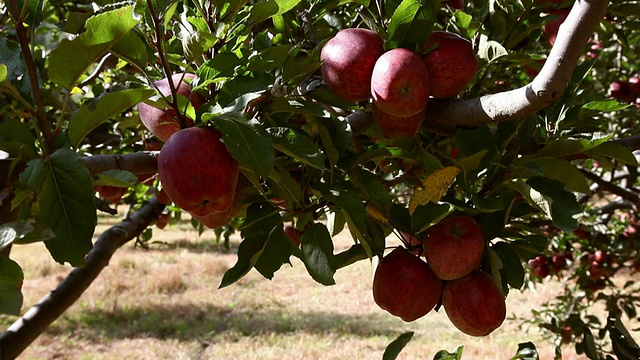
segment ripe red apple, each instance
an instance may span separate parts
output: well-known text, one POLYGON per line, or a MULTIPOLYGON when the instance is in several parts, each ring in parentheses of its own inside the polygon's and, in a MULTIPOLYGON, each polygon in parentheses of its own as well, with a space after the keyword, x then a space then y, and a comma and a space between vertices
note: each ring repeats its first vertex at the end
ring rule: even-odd
POLYGON ((218 212, 213 211, 213 212, 200 216, 194 213, 190 213, 192 217, 210 229, 214 229, 221 226, 228 224, 230 220, 240 213, 244 206, 244 204, 236 201, 230 208, 224 211, 218 212))
POLYGON ((384 136, 388 138, 395 137, 413 138, 419 130, 426 115, 426 108, 424 108, 418 113, 414 115, 406 117, 402 117, 390 114, 383 111, 374 103, 372 108, 375 121, 378 124, 382 131, 384 136))
POLYGON ((303 233, 302 231, 292 226, 286 226, 284 229, 285 234, 295 243, 295 245, 299 247, 301 244, 301 240, 303 233))
POLYGON ((630 93, 629 88, 629 84, 626 82, 618 80, 612 82, 609 86, 609 92, 611 97, 620 100, 626 98, 629 94, 630 93))
POLYGON ((163 187, 156 193, 156 198, 159 203, 166 205, 170 203, 171 203, 171 201, 163 187))
POLYGON ((121 202, 122 198, 127 192, 127 188, 121 187, 110 186, 102 185, 97 185, 93 187, 100 195, 104 200, 108 202, 113 204, 117 204, 121 202))
POLYGON ((375 303, 383 309, 407 322, 414 321, 430 312, 438 302, 442 293, 443 283, 431 270, 425 262, 402 247, 398 247, 382 259, 375 271, 373 283, 373 296, 375 303))
MULTIPOLYGON (((161 140, 166 142, 174 133, 182 128, 173 109, 159 109, 144 103, 138 103, 138 109, 140 118, 145 127, 161 140)), ((196 110, 205 103, 204 99, 196 94, 191 95, 191 86, 181 79, 191 79, 196 76, 190 73, 180 74, 174 74, 171 78, 178 94, 187 97, 196 110)), ((163 96, 171 96, 170 86, 167 78, 153 82, 163 96)), ((184 118, 185 125, 189 127, 194 125, 193 120, 184 116, 184 114, 179 115, 184 118)))
POLYGON ((460 331, 472 336, 486 336, 499 327, 503 322, 506 316, 506 305, 504 296, 492 277, 482 271, 475 271, 463 278, 445 283, 442 299, 442 304, 449 319, 460 331))
POLYGON ((350 101, 364 101, 370 97, 370 84, 374 65, 379 57, 384 53, 383 40, 378 34, 368 29, 356 28, 349 28, 340 31, 324 45, 321 51, 321 73, 326 84, 339 96, 350 101))
POLYGON ((429 76, 426 66, 418 54, 408 49, 402 48, 397 48, 389 51, 380 56, 375 64, 371 80, 371 94, 377 107, 384 112, 400 117, 412 116, 422 112, 427 104, 430 95, 429 76))
POLYGON ((636 76, 633 76, 628 79, 628 88, 630 92, 631 93, 635 95, 640 95, 640 77, 636 76))
POLYGON ((555 10, 551 10, 549 13, 558 17, 550 21, 543 26, 543 36, 548 40, 549 45, 553 46, 556 40, 559 29, 562 24, 566 19, 569 13, 569 9, 559 9, 555 10))
POLYGON ((465 5, 465 0, 447 0, 446 3, 446 5, 450 6, 452 8, 460 10, 464 9, 465 5))
POLYGON ((169 213, 163 213, 159 215, 157 220, 156 221, 155 226, 160 229, 164 229, 168 223, 171 217, 169 213))
POLYGON ((444 220, 428 229, 423 243, 424 255, 430 267, 437 276, 444 280, 452 280, 461 278, 479 268, 485 248, 484 236, 481 227, 471 216, 459 215, 444 220))
POLYGON ((437 44, 437 47, 422 56, 424 62, 429 74, 430 81, 431 95, 436 98, 449 98, 454 97, 464 90, 475 76, 478 68, 478 62, 471 42, 457 34, 443 31, 434 31, 430 35, 422 50, 425 50, 437 44))
POLYGON ((180 130, 170 137, 164 146, 157 159, 157 165, 159 178, 168 197, 179 207, 195 216, 204 217, 214 213, 227 211, 233 204, 239 175, 239 165, 221 141, 221 135, 216 129, 209 127, 193 127, 180 130))

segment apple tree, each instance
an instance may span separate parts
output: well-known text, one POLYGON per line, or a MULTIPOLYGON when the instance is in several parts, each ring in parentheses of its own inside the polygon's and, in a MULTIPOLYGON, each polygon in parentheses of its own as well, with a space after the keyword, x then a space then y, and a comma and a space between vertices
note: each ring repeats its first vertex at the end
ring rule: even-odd
MULTIPOLYGON (((442 306, 458 330, 480 337, 496 329, 505 318, 504 301, 510 291, 523 291, 558 276, 567 279, 564 293, 528 320, 546 330, 557 343, 570 342, 590 358, 638 358, 640 347, 630 338, 624 319, 636 317, 636 286, 618 283, 640 268, 637 250, 638 164, 632 151, 640 149, 636 119, 640 108, 639 28, 640 4, 634 0, 402 1, 334 1, 324 0, 43 2, 8 0, 0 5, 0 245, 0 312, 21 317, 0 336, 2 357, 15 358, 92 283, 117 249, 132 239, 145 246, 153 235, 152 222, 161 227, 189 213, 198 232, 213 230, 224 244, 235 231, 241 235, 236 264, 226 272, 219 286, 231 286, 254 268, 268 280, 293 257, 302 260, 309 275, 321 285, 333 285, 335 272, 358 261, 381 259, 372 288, 378 305, 410 322, 442 306), (54 261, 76 267, 59 286, 28 311, 22 313, 22 268, 11 257, 11 247, 42 240, 54 261), (383 294, 410 291, 395 280, 400 268, 432 290, 414 295, 426 298, 427 308, 409 309, 408 300, 383 294), (114 214, 118 202, 130 206, 127 218, 92 241, 99 211, 114 214), (331 238, 343 231, 353 236, 353 246, 336 253, 331 238), (607 320, 589 315, 588 309, 599 301, 607 305, 607 320), (451 254, 459 258, 462 269, 449 268, 451 254), (405 246, 391 250, 390 238, 399 239, 405 246)), ((411 336, 407 333, 388 346, 389 357, 401 350, 411 336)), ((521 344, 517 357, 536 350, 534 344, 521 344)))

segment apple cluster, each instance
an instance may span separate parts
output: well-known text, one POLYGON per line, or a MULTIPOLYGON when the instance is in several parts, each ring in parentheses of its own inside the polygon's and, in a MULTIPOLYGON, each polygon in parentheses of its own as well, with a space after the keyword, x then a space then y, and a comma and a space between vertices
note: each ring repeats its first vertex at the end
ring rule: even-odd
POLYGON ((453 98, 464 90, 476 75, 478 64, 471 42, 456 34, 442 31, 433 31, 425 43, 420 46, 420 53, 403 47, 385 51, 384 42, 378 34, 368 29, 356 28, 349 28, 340 31, 323 46, 321 53, 321 71, 324 81, 336 95, 346 100, 355 102, 372 101, 372 112, 385 137, 414 137, 418 132, 425 117, 427 104, 430 98, 453 98))
POLYGON ((573 257, 569 251, 562 253, 556 253, 550 256, 540 255, 527 261, 533 275, 538 278, 543 279, 550 275, 556 275, 569 266, 569 262, 573 260, 573 257))
MULTIPOLYGON (((240 212, 243 206, 238 200, 237 188, 239 175, 239 165, 221 140, 222 134, 212 127, 194 127, 194 121, 184 114, 178 114, 171 108, 160 109, 144 103, 139 103, 138 110, 141 121, 155 136, 165 142, 157 158, 158 174, 164 195, 177 206, 191 214, 193 218, 209 228, 215 228, 227 223, 240 212)), ((190 85, 184 79, 193 79, 196 75, 188 73, 171 75, 171 80, 178 96, 184 96, 196 110, 205 103, 205 100, 196 94, 192 94, 190 85)), ((165 78, 153 84, 163 96, 171 96, 171 88, 169 79, 165 78)))
POLYGON ((618 80, 611 83, 609 87, 609 93, 611 97, 618 100, 622 102, 631 103, 635 104, 636 108, 640 108, 640 77, 636 76, 630 76, 626 81, 622 80, 618 80))
POLYGON ((444 220, 428 229, 422 241, 411 235, 405 240, 409 245, 409 250, 399 246, 382 259, 375 271, 373 283, 373 296, 376 304, 393 315, 409 322, 421 318, 441 303, 449 319, 460 331, 472 336, 486 336, 499 327, 506 317, 506 305, 504 295, 492 277, 480 269, 485 247, 485 240, 481 227, 471 216, 459 215, 444 220), (421 247, 422 251, 412 251, 421 247))

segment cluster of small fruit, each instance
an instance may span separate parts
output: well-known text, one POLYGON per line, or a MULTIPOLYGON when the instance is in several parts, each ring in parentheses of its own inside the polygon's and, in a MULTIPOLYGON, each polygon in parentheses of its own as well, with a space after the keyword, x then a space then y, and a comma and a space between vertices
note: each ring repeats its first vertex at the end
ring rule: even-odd
POLYGON ((439 31, 432 32, 425 43, 420 46, 420 53, 404 48, 396 48, 385 51, 384 42, 378 34, 368 29, 356 28, 349 28, 340 31, 323 46, 321 53, 321 71, 324 81, 336 95, 348 101, 359 102, 372 100, 372 108, 374 117, 385 137, 415 137, 425 117, 427 104, 430 97, 441 98, 452 98, 462 92, 476 75, 478 64, 471 42, 454 33, 439 31))
POLYGON ((527 261, 533 275, 538 278, 543 279, 550 275, 555 275, 568 268, 573 261, 573 254, 569 251, 555 253, 550 256, 540 255, 527 261))
POLYGON ((449 319, 460 331, 472 336, 486 336, 499 327, 504 321, 506 314, 506 303, 502 291, 490 275, 480 270, 485 246, 484 236, 481 227, 473 218, 465 215, 457 215, 444 220, 428 229, 422 241, 414 237, 406 239, 409 250, 400 246, 382 258, 375 271, 373 282, 373 298, 377 305, 391 314, 408 322, 416 320, 427 314, 439 304, 443 306, 449 319), (410 250, 421 247, 417 254, 410 250), (426 260, 421 259, 421 254, 426 260))
POLYGON ((617 80, 612 82, 609 87, 609 95, 613 98, 618 100, 622 102, 631 103, 635 104, 636 107, 640 109, 640 77, 636 76, 630 76, 627 81, 621 80, 617 80))

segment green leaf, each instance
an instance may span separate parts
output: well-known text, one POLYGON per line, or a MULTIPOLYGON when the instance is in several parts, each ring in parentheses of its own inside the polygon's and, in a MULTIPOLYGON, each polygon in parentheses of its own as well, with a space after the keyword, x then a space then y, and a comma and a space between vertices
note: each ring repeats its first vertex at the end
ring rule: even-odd
POLYGON ((29 221, 23 220, 10 222, 0 225, 0 250, 4 249, 7 246, 12 243, 19 244, 26 244, 48 240, 54 238, 55 234, 50 229, 41 227, 34 227, 29 221))
POLYGON ((8 71, 7 66, 1 63, 0 64, 0 82, 7 80, 8 71))
POLYGON ((79 160, 76 153, 67 149, 59 149, 47 158, 31 160, 20 177, 20 181, 36 190, 37 196, 37 202, 32 205, 32 212, 37 223, 47 226, 55 233, 56 237, 44 243, 55 260, 61 263, 68 262, 73 266, 84 266, 84 257, 92 248, 92 238, 97 222, 97 216, 94 204, 94 192, 92 186, 92 179, 88 170, 79 160))
POLYGON ((95 185, 101 185, 119 187, 123 187, 127 188, 133 186, 137 181, 137 177, 133 173, 126 171, 114 169, 103 172, 97 175, 97 179, 92 183, 95 185))
POLYGON ((462 344, 455 349, 453 353, 449 353, 449 352, 445 350, 441 350, 436 353, 434 357, 434 360, 461 360, 464 347, 462 344))
POLYGON ((582 109, 591 111, 600 112, 612 112, 624 109, 632 105, 625 103, 620 103, 615 99, 609 99, 605 100, 593 101, 583 105, 582 109))
POLYGON ((597 160, 601 160, 601 156, 612 158, 633 166, 638 166, 638 162, 633 153, 629 148, 621 144, 613 142, 605 142, 587 151, 587 155, 597 160))
POLYGON ((412 338, 415 332, 406 332, 399 336, 387 346, 383 354, 383 360, 395 360, 400 353, 412 338))
POLYGON ((231 154, 239 163, 242 168, 252 171, 263 177, 268 177, 272 170, 274 165, 275 157, 271 136, 263 129, 257 121, 249 121, 226 114, 222 114, 213 117, 212 121, 214 126, 222 132, 222 139, 231 154))
POLYGON ((0 255, 0 313, 19 316, 23 301, 23 296, 21 290, 24 278, 22 270, 18 264, 5 255, 0 255))
MULTIPOLYGON (((243 240, 238 247, 237 260, 236 264, 230 269, 225 272, 219 288, 228 286, 236 282, 250 271, 258 261, 266 247, 273 233, 279 230, 282 231, 282 220, 278 212, 278 209, 269 203, 264 202, 253 204, 248 208, 244 226, 241 233, 243 240)), ((263 269, 266 273, 266 263, 263 269)))
POLYGON ((565 184, 568 190, 580 192, 586 194, 590 194, 589 184, 587 181, 585 176, 577 169, 575 165, 565 160, 553 157, 537 158, 533 163, 541 169, 543 175, 548 178, 560 181, 565 184))
POLYGON ((491 247, 496 253, 502 262, 503 266, 501 270, 502 276, 512 288, 521 289, 524 284, 524 280, 525 274, 522 262, 516 250, 512 248, 510 244, 502 241, 493 244, 491 247))
POLYGON ((0 38, 0 64, 6 66, 7 71, 6 80, 9 81, 0 83, 0 89, 4 87, 9 88, 11 93, 17 97, 21 97, 31 104, 33 101, 33 95, 31 90, 29 77, 23 59, 21 50, 18 43, 10 41, 6 38, 0 38))
POLYGON ((256 3, 251 10, 249 18, 249 24, 254 24, 261 21, 265 20, 277 15, 281 15, 291 10, 297 6, 302 0, 263 0, 256 3))
POLYGON ((88 19, 85 25, 86 31, 72 40, 63 39, 57 47, 49 54, 49 67, 48 72, 51 80, 57 84, 67 89, 71 89, 92 64, 96 62, 121 40, 125 38, 126 34, 137 25, 138 21, 134 15, 133 6, 125 6, 118 9, 99 14, 88 19))
POLYGON ((564 189, 564 184, 556 180, 539 177, 533 177, 526 181, 527 185, 531 186, 532 190, 528 195, 547 215, 553 221, 554 225, 568 233, 576 229, 578 225, 577 221, 575 217, 582 212, 582 207, 578 203, 574 194, 569 192, 564 189))
POLYGON ((435 2, 425 2, 418 0, 403 0, 395 10, 391 17, 388 27, 388 48, 404 47, 413 50, 424 45, 433 26, 434 19, 433 10, 429 7, 435 2))
POLYGON ((540 157, 550 156, 561 157, 585 152, 609 140, 614 134, 610 134, 602 137, 587 139, 573 139, 563 138, 550 142, 543 147, 536 155, 540 157))
POLYGON ((304 164, 309 165, 320 170, 324 170, 325 168, 326 157, 319 147, 305 134, 301 134, 292 129, 284 127, 275 127, 267 129, 272 138, 274 148, 304 164))
POLYGON ((273 231, 269 233, 266 243, 260 255, 254 265, 255 269, 266 278, 271 280, 276 272, 284 264, 290 264, 289 260, 291 253, 289 245, 291 241, 284 232, 282 227, 275 223, 282 220, 274 218, 272 219, 274 226, 273 231))
POLYGON ((353 233, 355 238, 361 242, 369 257, 373 257, 372 249, 373 241, 368 232, 366 223, 367 215, 363 202, 359 195, 356 187, 350 183, 346 182, 332 184, 317 182, 311 186, 323 197, 334 204, 343 211, 349 230, 353 233))
POLYGON ((522 343, 518 344, 518 348, 517 352, 515 356, 510 359, 513 360, 539 360, 539 356, 535 345, 531 342, 522 343))
POLYGON ((83 139, 95 128, 111 118, 130 108, 154 95, 155 91, 151 89, 130 89, 122 91, 109 92, 99 97, 84 104, 71 118, 69 124, 69 138, 72 146, 78 147, 83 139))
POLYGON ((333 276, 336 270, 332 263, 333 259, 333 244, 332 239, 325 225, 316 223, 309 228, 305 230, 301 242, 304 264, 312 278, 323 285, 334 285, 335 283, 333 276))
POLYGON ((128 62, 142 68, 144 68, 151 60, 150 54, 153 54, 153 49, 151 49, 148 43, 136 32, 130 31, 123 35, 124 36, 111 47, 110 52, 116 54, 120 58, 124 59, 128 62))
POLYGON ((498 42, 493 40, 489 40, 485 35, 480 36, 480 40, 477 53, 479 58, 484 60, 488 63, 492 63, 501 58, 508 55, 508 51, 498 42))
POLYGON ((4 151, 13 156, 17 156, 23 154, 27 154, 32 158, 36 156, 36 140, 27 124, 22 122, 18 117, 9 117, 0 122, 0 150, 4 151))

